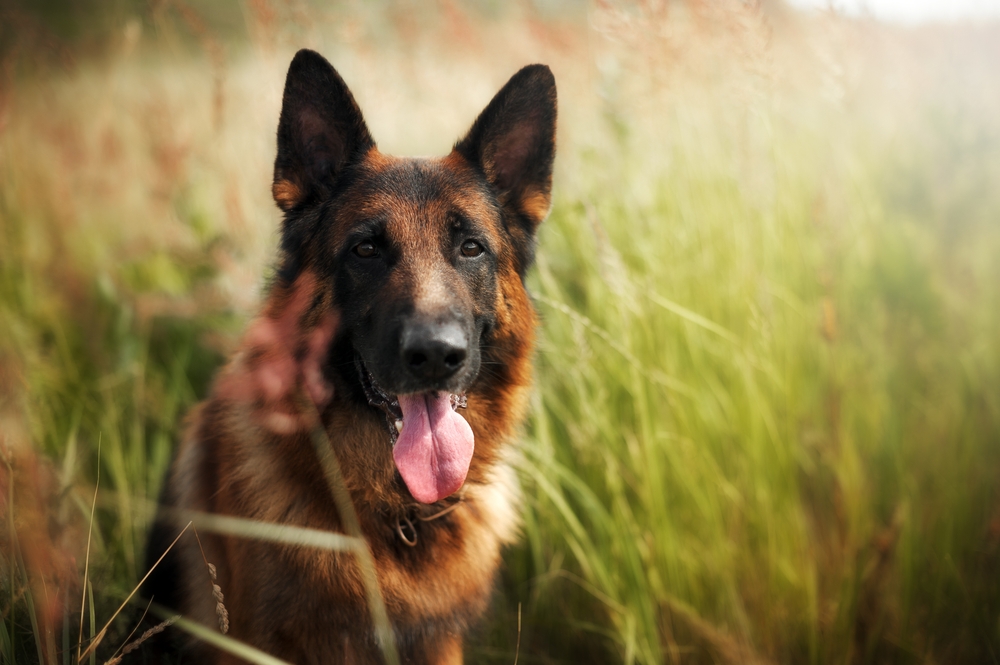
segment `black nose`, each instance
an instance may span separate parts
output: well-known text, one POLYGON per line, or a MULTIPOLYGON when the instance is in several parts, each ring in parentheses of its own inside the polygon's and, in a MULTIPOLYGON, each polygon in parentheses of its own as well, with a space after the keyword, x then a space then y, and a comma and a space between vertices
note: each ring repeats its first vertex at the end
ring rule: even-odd
POLYGON ((418 324, 407 326, 402 335, 402 358, 405 366, 412 376, 422 380, 441 380, 452 376, 464 365, 468 354, 468 338, 465 331, 458 323, 452 322, 444 324, 428 325, 418 324))

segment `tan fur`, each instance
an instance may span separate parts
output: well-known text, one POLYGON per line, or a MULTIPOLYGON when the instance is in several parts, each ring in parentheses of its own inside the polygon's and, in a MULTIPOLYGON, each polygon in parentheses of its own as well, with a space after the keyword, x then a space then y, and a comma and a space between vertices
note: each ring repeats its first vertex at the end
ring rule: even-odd
POLYGON ((522 195, 520 203, 520 209, 524 214, 537 223, 544 219, 548 214, 550 207, 550 196, 545 192, 534 189, 530 189, 522 195))
POLYGON ((272 188, 272 194, 275 201, 282 210, 288 211, 295 207, 301 200, 303 193, 300 187, 287 179, 283 179, 273 183, 272 188))

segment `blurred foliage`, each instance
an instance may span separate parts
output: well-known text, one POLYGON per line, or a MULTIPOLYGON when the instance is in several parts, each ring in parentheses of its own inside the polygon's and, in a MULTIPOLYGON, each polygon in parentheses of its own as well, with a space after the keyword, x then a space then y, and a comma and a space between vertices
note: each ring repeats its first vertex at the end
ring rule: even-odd
MULTIPOLYGON (((265 285, 279 218, 268 193, 283 72, 294 49, 307 45, 329 56, 353 89, 383 150, 411 155, 445 151, 509 75, 528 60, 550 63, 560 86, 560 131, 554 212, 542 228, 538 265, 529 282, 541 316, 536 395, 519 466, 525 490, 524 543, 510 551, 490 618, 467 645, 469 662, 524 662, 752 663, 989 662, 1000 650, 1000 261, 1000 91, 997 25, 892 28, 830 15, 801 16, 775 3, 718 2, 346 3, 330 6, 255 0, 235 4, 156 2, 3 4, 0 25, 0 488, 4 510, 1 650, 7 663, 73 652, 84 598, 84 635, 93 635, 138 580, 149 513, 185 412, 203 395, 265 285), (92 497, 99 481, 87 593, 81 586, 92 497)), ((111 651, 132 626, 119 619, 105 643, 111 651)))

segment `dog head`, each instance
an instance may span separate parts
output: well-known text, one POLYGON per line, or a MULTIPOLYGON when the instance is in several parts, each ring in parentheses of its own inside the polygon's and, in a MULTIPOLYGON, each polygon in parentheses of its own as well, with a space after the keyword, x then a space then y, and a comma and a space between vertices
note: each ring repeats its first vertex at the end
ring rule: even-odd
POLYGON ((543 64, 525 67, 510 79, 445 158, 405 160, 380 153, 346 84, 325 58, 305 49, 295 56, 288 72, 278 130, 273 196, 284 213, 279 280, 293 280, 303 269, 313 271, 330 290, 341 321, 330 370, 347 373, 359 399, 384 410, 400 433, 395 452, 396 464, 416 499, 431 503, 462 486, 472 453, 472 431, 453 409, 486 385, 484 365, 500 364, 512 313, 511 288, 523 291, 522 279, 533 259, 536 229, 549 211, 556 116, 556 90, 552 74, 543 64), (440 473, 416 468, 422 465, 446 468, 440 473))

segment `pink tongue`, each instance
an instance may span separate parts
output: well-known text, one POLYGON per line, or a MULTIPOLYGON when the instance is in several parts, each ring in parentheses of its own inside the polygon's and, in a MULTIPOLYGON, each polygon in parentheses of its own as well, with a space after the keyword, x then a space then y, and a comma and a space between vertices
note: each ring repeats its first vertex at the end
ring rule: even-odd
POLYGON ((433 503, 456 492, 464 483, 474 451, 474 437, 470 426, 466 420, 452 409, 449 392, 401 396, 397 397, 403 414, 403 426, 393 450, 395 463, 413 497, 423 503, 433 503))

